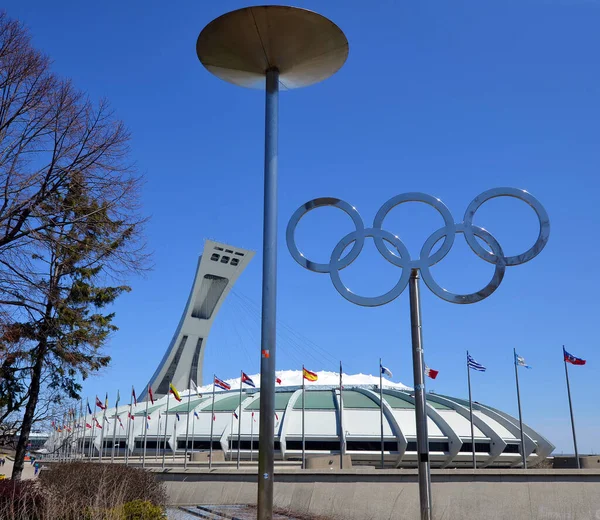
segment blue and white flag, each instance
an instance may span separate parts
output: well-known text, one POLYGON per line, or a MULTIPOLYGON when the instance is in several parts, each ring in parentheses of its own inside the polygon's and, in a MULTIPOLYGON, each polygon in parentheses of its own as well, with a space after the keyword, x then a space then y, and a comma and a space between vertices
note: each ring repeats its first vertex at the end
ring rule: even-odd
POLYGON ((526 362, 524 358, 520 356, 515 352, 515 364, 518 366, 523 367, 529 369, 533 368, 532 367, 526 364, 526 362))
POLYGON ((380 364, 380 371, 382 375, 385 375, 391 378, 392 377, 393 377, 392 373, 389 369, 384 366, 380 364))
POLYGON ((467 365, 469 369, 473 369, 477 371, 481 371, 484 372, 486 371, 486 367, 485 367, 479 363, 467 353, 467 365))
POLYGON ((198 413, 194 410, 194 414, 195 418, 199 419, 199 417, 198 413))

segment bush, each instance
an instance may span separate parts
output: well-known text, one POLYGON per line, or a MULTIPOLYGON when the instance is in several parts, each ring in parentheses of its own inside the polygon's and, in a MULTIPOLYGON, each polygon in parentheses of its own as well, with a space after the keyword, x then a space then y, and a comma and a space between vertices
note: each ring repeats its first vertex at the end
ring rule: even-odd
POLYGON ((122 520, 161 520, 166 519, 163 508, 148 501, 136 500, 123 504, 121 516, 122 520))
POLYGON ((0 519, 5 520, 43 520, 46 516, 45 514, 46 504, 45 496, 36 481, 24 481, 0 480, 0 519))
POLYGON ((167 499, 162 485, 151 472, 118 464, 104 464, 81 462, 69 462, 71 463, 54 464, 47 470, 40 472, 40 483, 48 497, 54 515, 47 516, 48 520, 103 520, 107 519, 114 520, 128 519, 151 520, 165 518, 161 516, 125 516, 125 506, 132 508, 133 514, 140 510, 140 515, 151 510, 151 506, 162 514, 162 506, 167 499))

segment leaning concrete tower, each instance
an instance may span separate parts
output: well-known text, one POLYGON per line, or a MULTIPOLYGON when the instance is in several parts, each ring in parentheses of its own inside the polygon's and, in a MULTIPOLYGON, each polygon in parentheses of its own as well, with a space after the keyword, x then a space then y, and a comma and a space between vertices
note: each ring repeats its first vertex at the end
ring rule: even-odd
POLYGON ((149 382, 155 396, 167 395, 171 380, 177 389, 188 388, 190 376, 197 384, 202 384, 204 350, 211 327, 221 305, 234 284, 254 255, 254 252, 212 241, 206 239, 203 253, 200 257, 191 291, 178 326, 166 352, 149 382))

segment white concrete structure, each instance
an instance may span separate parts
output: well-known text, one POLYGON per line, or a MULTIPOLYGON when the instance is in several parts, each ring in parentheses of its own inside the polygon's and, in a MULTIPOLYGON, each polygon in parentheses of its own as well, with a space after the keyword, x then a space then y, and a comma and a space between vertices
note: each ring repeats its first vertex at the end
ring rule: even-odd
MULTIPOLYGON (((343 424, 340 424, 339 386, 331 383, 339 376, 335 373, 319 372, 319 382, 307 384, 305 404, 306 456, 338 454, 340 450, 340 434, 343 438, 346 454, 351 456, 353 465, 379 465, 381 456, 379 377, 366 375, 344 375, 343 424)), ((165 415, 167 396, 150 405, 146 442, 147 454, 152 457, 167 437, 169 455, 175 448, 178 454, 184 455, 187 427, 188 451, 209 450, 210 444, 212 386, 201 388, 202 396, 192 393, 188 415, 187 391, 182 392, 182 403, 177 403, 171 395, 168 419, 165 415)), ((430 455, 433 467, 442 468, 471 467, 472 457, 468 401, 432 393, 427 395, 427 407, 430 455)), ((238 417, 241 421, 241 459, 249 461, 252 449, 255 461, 258 448, 258 426, 260 403, 260 389, 244 387, 241 410, 239 406, 239 379, 228 380, 233 390, 216 392, 214 422, 213 449, 223 451, 226 459, 237 457, 238 417)), ((399 383, 385 382, 384 387, 384 455, 386 468, 416 468, 416 428, 414 402, 410 389, 399 383)), ((517 467, 521 465, 519 419, 480 403, 474 403, 474 424, 477 467, 517 467)), ((283 380, 276 393, 275 447, 277 460, 299 460, 301 456, 301 371, 282 371, 277 374, 283 380)), ((555 447, 540 434, 524 425, 527 460, 531 466, 545 459, 555 447)), ((145 403, 140 402, 134 410, 135 418, 128 445, 137 457, 143 449, 145 421, 144 416, 145 403)), ((125 429, 117 428, 117 439, 122 457, 126 443, 125 429)), ((110 435, 105 435, 105 454, 110 453, 111 442, 110 435)), ((125 424, 128 406, 119 407, 119 412, 125 424)), ((106 414, 111 418, 107 432, 112 432, 113 409, 106 414)), ((97 430, 94 441, 99 449, 99 434, 97 430)), ((86 440, 88 447, 91 433, 88 428, 86 440)), ((258 374, 251 378, 258 384, 258 374)))
MULTIPOLYGON (((155 396, 159 397, 167 394, 170 381, 177 388, 188 388, 190 379, 201 385, 204 353, 209 332, 220 307, 234 284, 254 255, 254 252, 206 239, 203 253, 200 257, 191 291, 180 321, 173 338, 155 372, 149 382, 155 396)), ((144 399, 147 386, 139 398, 144 399)))

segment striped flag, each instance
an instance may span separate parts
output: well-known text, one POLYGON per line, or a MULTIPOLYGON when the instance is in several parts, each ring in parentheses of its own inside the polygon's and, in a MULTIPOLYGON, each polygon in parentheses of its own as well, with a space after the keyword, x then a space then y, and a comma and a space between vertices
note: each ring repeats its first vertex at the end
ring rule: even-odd
POLYGON ((220 379, 216 377, 214 379, 214 385, 221 388, 225 390, 229 390, 231 389, 231 385, 220 379))
POLYGON ((563 348, 564 361, 571 364, 581 366, 586 364, 586 360, 576 357, 566 351, 564 347, 563 348))
POLYGON ((182 399, 178 391, 175 386, 171 383, 169 385, 170 392, 175 398, 178 402, 181 402, 182 399))
POLYGON ((469 369, 473 369, 473 370, 485 372, 486 371, 486 367, 485 367, 479 363, 467 353, 467 365, 469 369))
POLYGON ((106 405, 102 403, 98 397, 99 396, 96 396, 95 406, 103 410, 106 408, 106 405))
POLYGON ((438 370, 434 370, 429 367, 426 365, 425 364, 424 373, 424 374, 432 379, 435 379, 439 373, 439 371, 438 370))
POLYGON ((517 366, 524 367, 524 368, 531 369, 532 367, 527 364, 525 360, 522 356, 520 356, 515 352, 514 357, 515 355, 515 363, 517 366))
POLYGON ((309 381, 314 382, 318 380, 318 375, 315 373, 306 369, 307 368, 303 368, 303 378, 309 381))
POLYGON ((148 391, 149 395, 152 405, 154 405, 154 399, 152 389, 150 385, 148 388, 148 391))
POLYGON ((122 430, 123 429, 124 429, 122 422, 119 415, 116 416, 122 430))
POLYGON ((252 379, 243 372, 242 373, 241 382, 246 384, 254 388, 255 388, 255 384, 252 379))
POLYGON ((86 404, 87 404, 88 413, 91 415, 93 413, 89 404, 89 400, 86 404))

